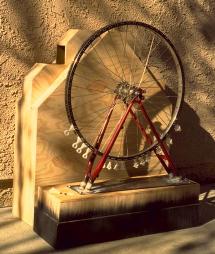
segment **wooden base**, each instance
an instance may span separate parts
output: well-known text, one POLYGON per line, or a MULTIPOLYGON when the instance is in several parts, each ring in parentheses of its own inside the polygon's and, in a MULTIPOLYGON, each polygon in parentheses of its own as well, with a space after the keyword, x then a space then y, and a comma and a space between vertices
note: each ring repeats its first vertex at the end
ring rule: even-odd
MULTIPOLYGON (((147 187, 136 189, 127 189, 108 192, 107 190, 100 193, 81 195, 65 186, 60 186, 40 188, 39 193, 39 200, 35 211, 34 230, 51 245, 55 248, 66 248, 90 243, 94 243, 126 238, 139 235, 179 229, 198 225, 198 205, 199 185, 191 181, 181 184, 175 184, 165 183, 165 177, 157 177, 151 179, 152 185, 147 187), (161 186, 158 186, 159 181, 161 186)), ((140 179, 143 185, 149 185, 150 179, 140 179)))

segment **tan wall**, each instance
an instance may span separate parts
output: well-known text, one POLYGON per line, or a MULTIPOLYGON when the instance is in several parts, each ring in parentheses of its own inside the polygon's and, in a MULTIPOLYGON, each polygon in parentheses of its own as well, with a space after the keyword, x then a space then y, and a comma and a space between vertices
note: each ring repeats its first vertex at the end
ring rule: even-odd
POLYGON ((182 59, 186 76, 186 94, 184 107, 180 119, 184 131, 173 138, 174 142, 171 152, 176 162, 178 167, 183 167, 183 173, 189 175, 194 179, 205 181, 215 179, 215 146, 214 142, 215 134, 215 70, 214 46, 215 40, 215 20, 214 16, 215 10, 215 1, 191 0, 172 1, 156 0, 129 0, 84 0, 66 0, 0 0, 0 92, 1 96, 0 105, 1 114, 0 143, 0 206, 10 205, 13 170, 14 111, 15 101, 21 97, 22 91, 23 78, 35 62, 51 63, 55 57, 57 40, 70 28, 81 28, 95 30, 108 23, 121 20, 138 20, 150 23, 164 32, 174 43, 182 59))

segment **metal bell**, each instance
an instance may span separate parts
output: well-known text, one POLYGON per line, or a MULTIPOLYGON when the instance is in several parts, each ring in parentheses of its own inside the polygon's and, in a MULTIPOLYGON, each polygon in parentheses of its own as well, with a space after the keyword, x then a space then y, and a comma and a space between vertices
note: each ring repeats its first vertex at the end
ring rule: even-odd
POLYGON ((133 165, 134 168, 139 168, 139 163, 137 159, 135 159, 133 165))
POLYGON ((87 148, 86 151, 82 156, 82 158, 87 159, 88 156, 91 151, 91 149, 89 148, 87 148))
POLYGON ((76 142, 72 144, 72 147, 75 149, 77 149, 79 144, 83 141, 81 139, 78 135, 76 142))
POLYGON ((146 162, 145 157, 144 155, 144 157, 140 157, 139 160, 139 165, 144 166, 146 162))
POLYGON ((119 165, 117 161, 116 163, 113 168, 113 169, 117 171, 119 169, 119 165))
POLYGON ((168 136, 166 139, 166 143, 169 147, 169 145, 173 145, 173 139, 172 138, 168 136))
POLYGON ((88 146, 84 143, 80 146, 82 147, 80 147, 76 150, 78 154, 79 152, 79 154, 83 152, 81 151, 88 146))
POLYGON ((69 136, 70 132, 73 131, 74 131, 74 126, 71 124, 69 129, 64 131, 64 135, 67 136, 69 136))
POLYGON ((182 130, 181 126, 179 124, 175 124, 174 126, 174 130, 177 132, 181 132, 182 130))
POLYGON ((108 162, 107 167, 108 170, 111 170, 112 169, 112 165, 111 162, 108 162))

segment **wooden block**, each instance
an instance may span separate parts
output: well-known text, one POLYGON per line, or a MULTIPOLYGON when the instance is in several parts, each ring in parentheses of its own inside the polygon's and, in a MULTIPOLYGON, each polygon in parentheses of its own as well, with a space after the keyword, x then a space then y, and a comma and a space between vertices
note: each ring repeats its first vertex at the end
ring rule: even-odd
POLYGON ((25 78, 22 98, 17 102, 16 113, 15 149, 14 183, 13 210, 14 216, 19 217, 32 226, 33 224, 35 197, 35 193, 37 178, 37 170, 36 166, 37 162, 37 156, 36 152, 39 148, 37 142, 38 135, 37 131, 38 121, 38 112, 41 106, 45 101, 62 83, 65 79, 69 68, 68 63, 77 52, 84 40, 88 38, 91 32, 87 31, 79 31, 69 30, 67 33, 67 39, 64 38, 60 45, 65 47, 65 54, 64 58, 66 64, 35 64, 25 78), (72 43, 73 49, 71 48, 70 43, 72 43), (69 52, 67 52, 67 47, 69 47, 69 52))
MULTIPOLYGON (((45 187, 39 189, 39 197, 34 225, 35 231, 52 245, 57 248, 61 248, 89 243, 118 239, 146 233, 152 233, 198 225, 198 207, 199 185, 191 181, 181 184, 166 183, 166 177, 148 178, 133 178, 119 182, 111 183, 107 181, 98 183, 94 190, 98 193, 82 195, 64 185, 45 187)), ((77 186, 78 183, 73 183, 72 186, 77 186)))

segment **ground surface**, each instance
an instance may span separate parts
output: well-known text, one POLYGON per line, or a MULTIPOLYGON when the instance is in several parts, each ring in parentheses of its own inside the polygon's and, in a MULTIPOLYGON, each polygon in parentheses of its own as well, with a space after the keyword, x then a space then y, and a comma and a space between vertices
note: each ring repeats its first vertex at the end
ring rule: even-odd
POLYGON ((11 216, 11 208, 0 208, 0 253, 5 254, 9 254, 24 253, 28 254, 37 253, 54 253, 97 254, 112 254, 110 253, 125 254, 141 253, 148 254, 200 254, 215 254, 215 184, 212 185, 204 186, 201 188, 200 203, 200 215, 201 225, 198 227, 162 233, 137 237, 110 242, 85 246, 80 247, 64 251, 56 251, 35 233, 32 230, 32 228, 23 222, 11 216))

